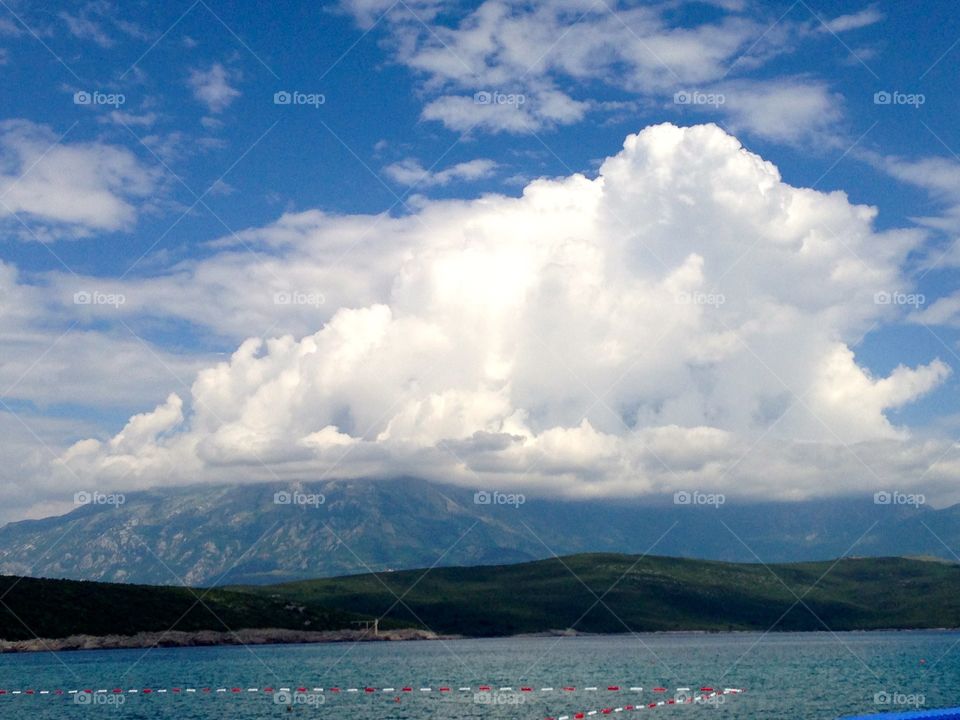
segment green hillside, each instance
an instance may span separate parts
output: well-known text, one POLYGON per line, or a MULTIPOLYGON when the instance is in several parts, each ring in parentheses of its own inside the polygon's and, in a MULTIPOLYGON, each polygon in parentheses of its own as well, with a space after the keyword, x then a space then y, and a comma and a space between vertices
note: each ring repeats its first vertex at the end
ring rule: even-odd
POLYGON ((740 564, 609 554, 588 554, 512 565, 395 572, 298 582, 248 590, 266 596, 389 618, 418 625, 417 617, 433 631, 488 636, 572 628, 581 631, 609 633, 627 631, 765 629, 774 625, 781 630, 836 630, 960 626, 960 565, 895 558, 846 559, 841 561, 774 565, 740 564))
POLYGON ((184 631, 209 630, 219 631, 266 627, 302 630, 322 630, 347 628, 356 616, 342 611, 300 606, 289 601, 220 589, 209 590, 165 587, 0 576, 0 640, 29 640, 35 638, 60 638, 76 634, 101 635, 130 635, 143 631, 164 631, 173 629, 184 631))
POLYGON ((278 628, 301 630, 337 630, 351 627, 352 619, 385 616, 382 627, 422 627, 441 633, 488 636, 570 629, 599 633, 676 630, 796 630, 960 627, 960 565, 914 559, 874 558, 767 566, 608 554, 587 554, 512 565, 450 568, 357 575, 268 586, 248 586, 208 590, 26 578, 0 577, 0 639, 59 638, 74 634, 129 635, 143 631, 278 628))

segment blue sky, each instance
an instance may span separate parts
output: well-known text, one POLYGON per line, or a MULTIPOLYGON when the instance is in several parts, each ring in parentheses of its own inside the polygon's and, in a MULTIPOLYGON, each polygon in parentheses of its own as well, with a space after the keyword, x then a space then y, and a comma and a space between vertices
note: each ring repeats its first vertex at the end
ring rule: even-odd
MULTIPOLYGON (((841 421, 826 439, 795 429, 783 439, 844 444, 896 441, 899 454, 928 442, 942 449, 906 469, 879 468, 850 490, 868 488, 882 478, 908 485, 924 467, 947 489, 956 477, 943 465, 956 437, 960 249, 960 134, 957 127, 960 24, 952 4, 815 2, 531 2, 436 3, 431 0, 354 0, 316 5, 197 2, 121 4, 97 1, 46 5, 1 0, 0 10, 0 223, 5 353, 3 418, 9 430, 7 487, 23 514, 56 507, 64 486, 161 482, 166 471, 133 462, 192 436, 195 449, 232 423, 205 430, 193 379, 227 359, 245 340, 289 335, 297 342, 328 327, 338 311, 384 304, 395 314, 439 319, 416 263, 438 256, 445 239, 416 239, 423 218, 460 212, 467 227, 489 197, 520 198, 536 178, 597 177, 600 163, 620 152, 625 137, 654 125, 715 123, 776 168, 791 187, 845 192, 851 204, 875 206, 870 237, 850 242, 828 222, 821 228, 862 272, 837 262, 824 278, 871 272, 876 255, 885 267, 848 292, 890 293, 893 305, 826 328, 816 342, 841 341, 885 401, 875 401, 877 432, 847 432, 841 421), (157 426, 119 460, 106 449, 132 415, 143 414, 157 426), (345 284, 343 289, 304 279, 306 256, 345 284), (123 296, 122 307, 68 302, 78 291, 123 296), (172 393, 186 401, 172 420, 148 414, 172 393), (932 367, 930 377, 881 382, 898 368, 932 367), (86 437, 102 444, 75 463, 68 448, 86 437), (305 295, 304 308, 276 302, 277 289, 305 295), (903 234, 906 249, 888 257, 889 232, 903 234), (354 221, 375 229, 345 245, 354 221), (310 293, 322 298, 323 312, 310 315, 310 293), (294 93, 302 102, 277 104, 279 92, 294 93), (261 272, 272 276, 270 292, 256 286, 261 272), (273 303, 243 303, 260 292, 273 303)), ((442 478, 452 471, 425 451, 440 442, 530 431, 532 438, 581 426, 565 402, 520 405, 520 375, 509 378, 510 409, 401 451, 384 447, 390 414, 364 436, 358 429, 362 391, 330 381, 316 393, 339 399, 324 421, 298 423, 296 433, 342 433, 336 447, 374 438, 354 469, 324 456, 317 466, 269 442, 247 462, 271 476, 381 473, 398 466, 442 478), (541 423, 510 424, 520 410, 541 423)), ((608 401, 633 432, 678 426, 735 433, 747 449, 766 427, 742 427, 721 394, 703 402, 703 411, 663 411, 672 401, 637 391, 608 401)), ((525 484, 532 476, 503 459, 456 457, 466 484, 493 471, 498 482, 525 484)), ((533 479, 538 486, 572 493, 604 469, 581 461, 533 479)), ((670 479, 611 479, 609 493, 676 490, 677 474, 670 479)), ((177 482, 222 477, 203 454, 163 462, 189 468, 177 482)), ((692 482, 729 483, 740 452, 731 450, 724 472, 702 466, 692 482)), ((830 484, 818 469, 813 485, 784 483, 790 496, 817 494, 830 484)), ((672 222, 666 209, 637 218, 637 233, 672 222)), ((684 195, 683 182, 664 183, 662 209, 684 195)), ((478 387, 474 380, 452 380, 430 396, 478 387)), ((258 436, 248 408, 231 431, 258 436)), ((258 390, 224 382, 242 405, 258 390)), ((751 241, 729 262, 753 263, 751 241)), ((533 322, 546 333, 554 320, 539 313, 533 322)), ((627 370, 625 366, 596 381, 608 386, 627 370)), ((486 401, 474 397, 460 413, 468 416, 486 401)), ((465 232, 460 259, 476 247, 465 232)), ((700 254, 706 232, 686 250, 700 254)), ((786 375, 787 395, 803 396, 786 375)), ((808 408, 824 428, 834 421, 808 408)), ((758 495, 773 492, 743 479, 758 495)), ((513 242, 527 242, 522 223, 513 242)))

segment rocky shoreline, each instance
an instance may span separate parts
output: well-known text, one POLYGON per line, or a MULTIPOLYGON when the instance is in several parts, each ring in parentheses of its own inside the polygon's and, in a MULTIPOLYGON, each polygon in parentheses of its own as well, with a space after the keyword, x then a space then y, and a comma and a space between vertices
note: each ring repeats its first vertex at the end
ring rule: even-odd
POLYGON ((328 631, 307 631, 268 628, 264 629, 244 629, 233 632, 206 631, 188 632, 179 631, 157 632, 143 632, 128 636, 118 635, 97 636, 87 635, 74 635, 63 638, 22 640, 18 641, 0 640, 0 653, 118 649, 131 649, 155 647, 198 647, 205 646, 316 643, 401 641, 459 639, 457 635, 441 635, 427 630, 411 629, 382 630, 375 634, 367 630, 348 629, 328 631))

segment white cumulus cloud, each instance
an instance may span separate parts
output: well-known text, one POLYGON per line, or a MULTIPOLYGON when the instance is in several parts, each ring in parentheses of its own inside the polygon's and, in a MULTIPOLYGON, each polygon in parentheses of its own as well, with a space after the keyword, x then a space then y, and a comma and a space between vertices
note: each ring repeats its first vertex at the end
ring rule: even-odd
POLYGON ((630 136, 593 179, 581 175, 533 181, 519 197, 489 195, 473 201, 423 201, 416 213, 402 216, 285 216, 277 225, 243 234, 246 241, 272 249, 268 261, 229 248, 162 278, 146 281, 130 297, 170 299, 174 314, 180 287, 197 297, 217 286, 215 312, 193 318, 228 334, 250 334, 250 319, 264 316, 292 334, 244 337, 232 356, 197 373, 189 392, 178 392, 132 420, 111 440, 79 442, 59 459, 71 476, 153 483, 246 478, 413 474, 467 484, 486 482, 572 494, 638 494, 693 487, 766 497, 800 497, 879 488, 877 465, 906 488, 924 471, 928 482, 956 482, 952 468, 934 462, 943 445, 919 442, 887 414, 935 389, 951 371, 939 358, 878 377, 857 362, 856 343, 891 308, 873 302, 876 291, 909 290, 899 268, 919 241, 916 233, 874 230, 875 209, 851 204, 845 195, 788 186, 775 168, 714 125, 680 128, 665 123, 630 136), (289 292, 280 303, 266 299, 280 287, 289 292), (237 292, 222 292, 224 277, 233 277, 237 292))
POLYGON ((129 227, 135 222, 138 212, 136 203, 153 192, 158 182, 157 173, 143 165, 134 154, 125 148, 98 142, 72 142, 44 126, 21 120, 0 121, 0 218, 10 218, 11 225, 21 231, 26 224, 32 227, 29 236, 44 239, 66 233, 84 235, 94 231, 112 231, 129 227))

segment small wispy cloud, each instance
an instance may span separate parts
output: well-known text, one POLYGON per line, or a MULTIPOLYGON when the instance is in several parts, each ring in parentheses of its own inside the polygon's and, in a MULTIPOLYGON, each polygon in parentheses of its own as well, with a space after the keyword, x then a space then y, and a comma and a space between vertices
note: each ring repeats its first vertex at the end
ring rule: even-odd
POLYGON ((885 17, 882 12, 875 7, 870 7, 858 12, 839 16, 831 20, 825 21, 819 29, 824 32, 841 33, 869 26, 882 21, 885 17))
POLYGON ((413 158, 407 158, 401 161, 389 165, 384 168, 384 173, 392 180, 406 186, 442 186, 454 181, 475 181, 491 176, 497 168, 497 163, 488 159, 476 159, 460 163, 436 172, 424 168, 419 161, 413 158))
POLYGON ((59 17, 64 21, 70 33, 75 37, 86 40, 91 40, 101 47, 108 48, 114 45, 114 41, 102 27, 99 23, 86 17, 75 15, 64 11, 59 13, 59 17))
POLYGON ((234 100, 243 94, 230 83, 239 78, 238 74, 227 69, 221 63, 215 63, 207 70, 195 69, 191 71, 188 82, 196 99, 206 105, 210 112, 219 113, 226 109, 234 100))

